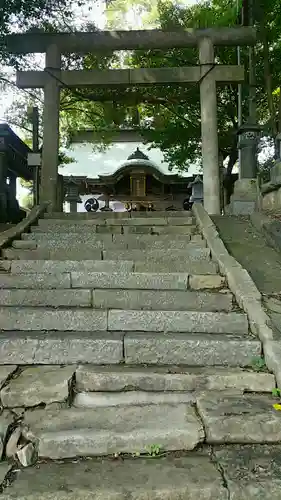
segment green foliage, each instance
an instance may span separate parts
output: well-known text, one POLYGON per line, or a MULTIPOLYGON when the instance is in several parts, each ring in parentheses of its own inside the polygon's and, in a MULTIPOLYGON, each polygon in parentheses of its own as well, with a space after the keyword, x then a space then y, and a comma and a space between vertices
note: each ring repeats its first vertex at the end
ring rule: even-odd
POLYGON ((261 357, 254 357, 251 364, 252 369, 257 372, 262 372, 266 370, 267 369, 266 364, 264 357, 260 356, 261 357))
MULTIPOLYGON (((201 141, 199 84, 186 87, 171 84, 166 86, 130 88, 79 90, 63 88, 61 94, 61 145, 65 146, 77 130, 83 128, 109 132, 100 134, 105 148, 110 141, 110 132, 118 126, 142 126, 144 140, 153 146, 161 149, 167 162, 179 170, 185 170, 200 157, 201 141)), ((156 27, 172 31, 211 27, 234 26, 238 24, 238 11, 243 1, 233 0, 206 0, 194 5, 166 0, 113 0, 108 3, 106 14, 108 29, 156 27)), ((264 42, 256 46, 257 111, 259 123, 265 126, 265 135, 272 137, 274 132, 272 124, 280 118, 278 114, 280 95, 281 65, 281 17, 280 0, 262 0, 254 5, 254 16, 258 27, 263 26, 263 32, 269 48, 268 64, 265 64, 264 42), (272 93, 273 111, 269 105, 270 92, 272 93), (267 81, 267 92, 264 88, 267 81)), ((198 64, 198 50, 193 48, 182 49, 137 51, 126 52, 119 55, 110 52, 102 55, 88 54, 83 57, 77 56, 65 57, 63 61, 65 68, 80 69, 101 69, 122 67, 147 68, 178 67, 198 64)), ((228 158, 227 170, 230 174, 237 159, 237 132, 238 128, 237 105, 237 85, 219 85, 217 92, 219 149, 224 159, 228 158)), ((38 23, 40 7, 42 16, 38 28, 44 27, 48 30, 55 30, 72 22, 70 3, 66 0, 50 0, 47 10, 43 8, 44 0, 8 0, 8 16, 25 17, 28 27, 34 28, 34 19, 38 23), (66 17, 54 19, 54 12, 58 12, 58 5, 62 6, 66 4, 70 7, 66 11, 66 17)), ((220 64, 237 64, 237 50, 232 47, 216 47, 216 62, 220 64)), ((248 116, 248 90, 245 84, 243 98, 243 120, 248 116)), ((28 128, 29 124, 24 122, 24 113, 22 108, 16 117, 16 112, 11 118, 22 122, 23 127, 28 128)), ((247 66, 248 50, 244 47, 241 51, 242 62, 247 66)), ((268 157, 262 167, 266 173, 272 161, 272 157, 268 157)), ((5 30, 9 29, 5 20, 5 30)), ((39 90, 38 98, 42 98, 39 90)), ((87 29, 94 28, 89 25, 87 29)))
POLYGON ((281 396, 281 390, 279 388, 276 388, 272 389, 272 396, 278 398, 280 398, 281 396))

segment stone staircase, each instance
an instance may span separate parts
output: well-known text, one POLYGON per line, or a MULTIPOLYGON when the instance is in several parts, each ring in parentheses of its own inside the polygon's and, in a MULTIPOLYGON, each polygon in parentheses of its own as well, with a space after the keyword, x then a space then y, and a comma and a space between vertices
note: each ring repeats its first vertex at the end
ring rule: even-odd
MULTIPOLYGON (((261 341, 250 332, 247 315, 239 309, 197 227, 193 215, 185 212, 161 213, 48 214, 10 247, 2 251, 0 282, 0 396, 4 411, 0 419, 4 456, 17 456, 25 466, 35 460, 35 454, 41 459, 61 459, 102 456, 138 458, 144 456, 154 458, 172 452, 186 453, 192 449, 191 458, 184 458, 188 470, 196 463, 199 477, 211 470, 203 486, 195 481, 195 471, 191 471, 192 486, 183 488, 183 477, 178 477, 174 467, 170 474, 175 476, 173 488, 150 495, 151 489, 156 491, 149 479, 143 496, 115 496, 104 487, 103 496, 79 496, 47 498, 141 499, 215 500, 231 498, 215 456, 214 447, 224 445, 228 455, 233 454, 234 444, 248 445, 281 442, 281 417, 273 408, 272 390, 275 386, 275 377, 260 365, 262 350, 261 341), (211 456, 206 450, 209 444, 212 448, 211 456), (175 486, 179 480, 180 492, 175 486)), ((42 498, 37 491, 34 497, 17 495, 10 498, 42 498)), ((157 465, 152 465, 151 475, 157 474, 157 465)))

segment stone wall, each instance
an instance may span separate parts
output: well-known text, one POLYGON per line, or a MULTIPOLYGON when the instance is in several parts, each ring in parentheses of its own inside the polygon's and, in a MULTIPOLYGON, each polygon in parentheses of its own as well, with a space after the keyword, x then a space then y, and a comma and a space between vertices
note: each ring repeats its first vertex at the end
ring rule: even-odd
POLYGON ((281 210, 281 163, 277 163, 271 168, 270 175, 270 181, 262 186, 261 189, 262 198, 261 199, 261 208, 264 210, 281 210))

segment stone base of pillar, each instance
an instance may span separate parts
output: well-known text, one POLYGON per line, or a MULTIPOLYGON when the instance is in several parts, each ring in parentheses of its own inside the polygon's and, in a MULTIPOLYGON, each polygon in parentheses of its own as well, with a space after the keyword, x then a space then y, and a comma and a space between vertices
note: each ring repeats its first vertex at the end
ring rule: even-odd
POLYGON ((257 206, 257 200, 258 196, 257 189, 257 179, 247 179, 240 179, 235 182, 233 196, 232 194, 230 203, 226 209, 226 213, 233 215, 250 215, 256 210, 257 206))

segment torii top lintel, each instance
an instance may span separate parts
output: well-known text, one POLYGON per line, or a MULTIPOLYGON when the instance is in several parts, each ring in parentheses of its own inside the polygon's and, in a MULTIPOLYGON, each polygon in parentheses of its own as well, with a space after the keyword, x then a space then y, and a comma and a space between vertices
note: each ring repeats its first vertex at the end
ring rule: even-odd
POLYGON ((183 48, 189 46, 197 46, 199 42, 202 38, 210 38, 214 45, 228 46, 245 45, 255 45, 257 38, 257 34, 255 29, 251 27, 235 27, 233 28, 211 28, 199 30, 195 30, 191 29, 173 32, 157 30, 108 31, 90 32, 60 33, 29 33, 8 35, 5 39, 6 50, 11 53, 45 53, 47 49, 50 45, 56 45, 61 53, 85 53, 93 51, 98 52, 113 50, 158 49, 183 48))

